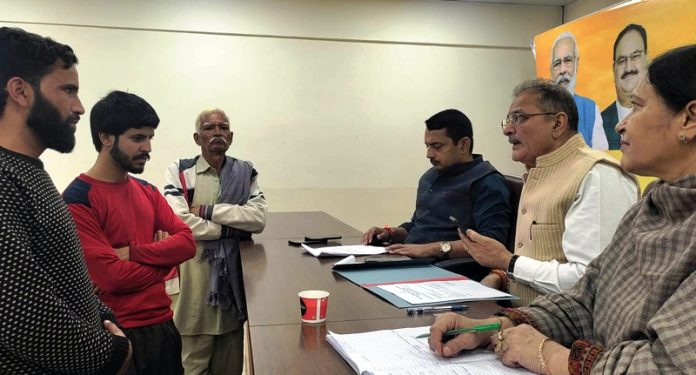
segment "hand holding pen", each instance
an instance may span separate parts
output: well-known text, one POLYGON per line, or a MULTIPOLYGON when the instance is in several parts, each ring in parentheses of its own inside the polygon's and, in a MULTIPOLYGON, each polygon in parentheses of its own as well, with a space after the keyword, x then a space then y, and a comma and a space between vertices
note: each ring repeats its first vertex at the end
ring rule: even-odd
POLYGON ((437 316, 433 324, 430 329, 429 346, 437 355, 445 357, 452 357, 457 355, 463 350, 470 350, 485 345, 490 342, 490 335, 500 329, 500 319, 496 318, 484 319, 472 319, 465 316, 453 313, 446 313, 437 316), (448 331, 465 329, 466 332, 458 331, 447 336, 448 331))
MULTIPOLYGON (((475 325, 475 326, 460 328, 448 330, 443 333, 442 334, 443 341, 447 341, 452 338, 463 333, 478 332, 496 331, 501 329, 501 323, 489 323, 487 324, 475 325)), ((430 338, 430 334, 428 333, 416 336, 416 338, 430 338)))

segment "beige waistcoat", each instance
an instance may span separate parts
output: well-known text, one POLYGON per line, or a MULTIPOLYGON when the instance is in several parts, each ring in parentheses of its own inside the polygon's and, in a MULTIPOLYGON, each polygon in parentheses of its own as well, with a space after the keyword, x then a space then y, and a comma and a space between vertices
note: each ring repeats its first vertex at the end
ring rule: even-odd
MULTIPOLYGON (((557 150, 537 158, 536 167, 529 169, 526 175, 520 201, 516 230, 515 254, 543 261, 555 260, 561 263, 567 262, 562 247, 562 237, 565 230, 565 216, 574 201, 585 176, 596 163, 603 162, 620 167, 617 161, 603 152, 586 147, 581 135, 576 134, 557 150)), ((522 298, 514 305, 528 305, 540 292, 529 285, 511 280, 509 287, 511 293, 522 298)))

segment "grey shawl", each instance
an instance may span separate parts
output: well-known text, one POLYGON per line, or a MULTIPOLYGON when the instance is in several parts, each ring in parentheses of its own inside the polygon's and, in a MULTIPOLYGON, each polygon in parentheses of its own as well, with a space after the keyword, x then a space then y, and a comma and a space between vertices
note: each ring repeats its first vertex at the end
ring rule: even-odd
POLYGON ((696 373, 696 298, 696 176, 690 175, 672 183, 660 181, 654 184, 645 197, 629 210, 619 225, 613 239, 603 253, 589 264, 585 276, 568 292, 539 297, 527 308, 518 309, 541 331, 567 347, 580 338, 589 341, 599 353, 596 357, 586 356, 583 365, 594 374, 619 374, 696 373))
MULTIPOLYGON (((210 289, 208 299, 208 304, 226 310, 230 309, 234 305, 237 309, 239 320, 246 320, 246 308, 241 263, 239 251, 239 239, 249 234, 240 230, 233 230, 234 235, 228 238, 221 238, 217 240, 202 241, 203 249, 202 257, 210 263, 210 289)), ((249 198, 253 168, 249 163, 227 156, 220 172, 220 195, 217 202, 222 203, 242 205, 246 203, 249 198)))

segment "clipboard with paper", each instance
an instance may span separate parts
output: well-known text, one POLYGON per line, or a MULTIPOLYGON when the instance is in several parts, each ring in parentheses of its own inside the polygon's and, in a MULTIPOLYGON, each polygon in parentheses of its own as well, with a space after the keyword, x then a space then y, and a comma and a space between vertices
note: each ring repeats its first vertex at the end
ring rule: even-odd
POLYGON ((482 285, 461 275, 430 265, 419 265, 415 266, 340 270, 332 271, 367 290, 399 308, 404 308, 460 302, 466 302, 488 300, 513 300, 517 297, 482 285))

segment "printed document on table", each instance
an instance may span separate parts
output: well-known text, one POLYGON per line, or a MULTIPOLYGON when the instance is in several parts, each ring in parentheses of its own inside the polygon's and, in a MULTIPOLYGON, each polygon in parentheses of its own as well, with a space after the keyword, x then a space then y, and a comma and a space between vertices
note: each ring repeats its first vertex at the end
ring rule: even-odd
POLYGON ((462 375, 530 374, 527 370, 506 367, 493 352, 480 349, 464 353, 454 358, 444 358, 436 356, 429 348, 427 338, 416 338, 417 335, 429 332, 429 327, 422 327, 387 330, 350 334, 338 334, 331 332, 326 336, 327 340, 355 371, 358 375, 434 375, 439 374, 462 375))
POLYGON ((448 281, 434 281, 412 282, 378 285, 379 288, 391 293, 413 305, 426 304, 434 304, 455 301, 501 300, 502 299, 513 299, 513 296, 495 289, 487 287, 473 280, 450 280, 448 281))
POLYGON ((373 255, 382 254, 386 252, 384 247, 361 245, 329 246, 329 247, 313 248, 305 244, 301 244, 304 250, 316 257, 325 256, 337 256, 360 255, 373 255))

